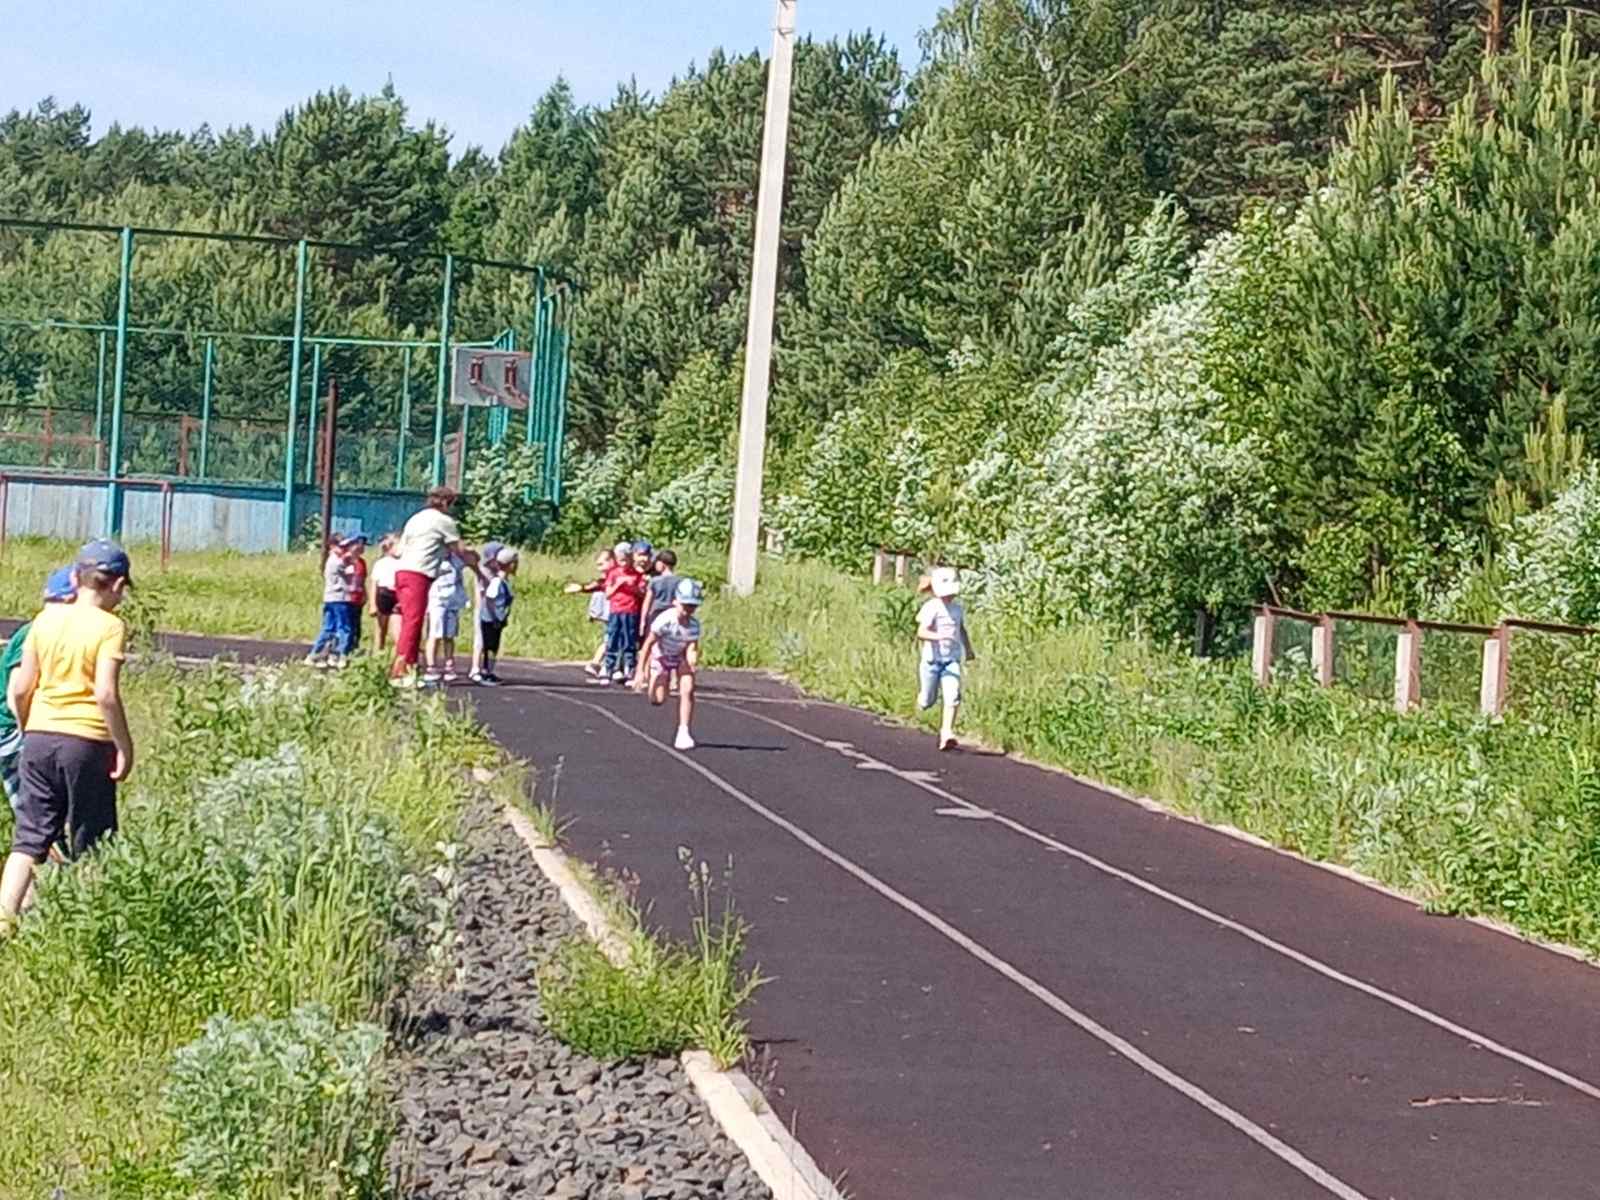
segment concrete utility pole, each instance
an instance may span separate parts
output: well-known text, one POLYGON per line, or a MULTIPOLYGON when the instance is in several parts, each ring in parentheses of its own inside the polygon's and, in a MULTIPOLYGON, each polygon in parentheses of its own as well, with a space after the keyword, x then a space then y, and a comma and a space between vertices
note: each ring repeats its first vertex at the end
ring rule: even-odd
POLYGON ((780 239, 795 34, 795 0, 776 0, 773 52, 770 63, 749 312, 729 574, 730 583, 737 595, 749 595, 755 588, 768 404, 771 371, 777 265, 780 239))

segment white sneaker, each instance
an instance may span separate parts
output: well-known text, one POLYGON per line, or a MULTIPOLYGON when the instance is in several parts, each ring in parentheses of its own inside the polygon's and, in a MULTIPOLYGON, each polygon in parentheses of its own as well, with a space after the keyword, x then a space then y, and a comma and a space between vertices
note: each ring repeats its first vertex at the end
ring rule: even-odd
POLYGON ((674 744, 675 749, 682 751, 694 750, 696 743, 686 728, 680 726, 674 744))
POLYGON ((304 660, 305 665, 315 668, 321 668, 326 666, 326 659, 315 653, 309 653, 304 660))
POLYGON ((624 673, 620 671, 614 671, 611 676, 611 682, 616 683, 621 683, 625 681, 626 677, 624 673))
POLYGON ((457 681, 459 677, 455 671, 451 670, 447 670, 442 677, 444 683, 449 684, 457 681))
POLYGON ((474 671, 469 674, 469 680, 474 684, 481 685, 486 682, 486 678, 480 671, 474 671))

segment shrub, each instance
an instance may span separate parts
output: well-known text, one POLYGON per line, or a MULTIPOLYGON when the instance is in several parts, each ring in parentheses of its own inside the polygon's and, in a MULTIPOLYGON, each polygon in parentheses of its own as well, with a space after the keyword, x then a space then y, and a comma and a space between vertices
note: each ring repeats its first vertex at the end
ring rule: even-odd
POLYGON ((544 481, 543 444, 508 440, 479 452, 468 469, 463 488, 468 500, 462 519, 463 534, 474 540, 493 538, 514 544, 531 545, 541 540, 548 522, 548 508, 540 496, 544 481))
POLYGON ((386 1037, 382 1029, 367 1023, 340 1029, 320 1006, 301 1006, 284 1018, 210 1019, 202 1036, 176 1053, 164 1099, 169 1116, 179 1131, 178 1174, 216 1197, 338 1197, 359 1200, 383 1196, 387 1177, 383 1160, 393 1132, 378 1068, 386 1037))

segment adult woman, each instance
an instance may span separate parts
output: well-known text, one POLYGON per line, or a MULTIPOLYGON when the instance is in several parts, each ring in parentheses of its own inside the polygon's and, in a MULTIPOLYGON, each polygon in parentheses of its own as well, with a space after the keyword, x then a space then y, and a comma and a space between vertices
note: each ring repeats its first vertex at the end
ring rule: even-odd
POLYGON ((437 487, 428 492, 426 505, 406 522, 401 534, 394 580, 394 588, 401 620, 392 675, 396 681, 413 679, 418 660, 430 586, 451 554, 457 555, 469 566, 476 566, 478 555, 462 544, 460 529, 450 512, 458 496, 449 487, 437 487))

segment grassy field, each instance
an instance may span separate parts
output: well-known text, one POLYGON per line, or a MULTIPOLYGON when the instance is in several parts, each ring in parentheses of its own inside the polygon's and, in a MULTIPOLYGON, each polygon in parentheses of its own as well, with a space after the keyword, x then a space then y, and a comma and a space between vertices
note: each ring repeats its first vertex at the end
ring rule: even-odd
MULTIPOLYGON (((1482 719, 1468 704, 1434 703, 1405 718, 1355 689, 1322 690, 1290 673, 1269 691, 1254 686, 1242 661, 1197 661, 1180 651, 1116 637, 1096 627, 1028 628, 995 624, 977 615, 972 623, 980 661, 971 672, 962 728, 988 742, 1148 796, 1209 821, 1231 823, 1310 857, 1343 863, 1411 893, 1438 911, 1485 914, 1600 956, 1600 732, 1593 672, 1572 673, 1501 720, 1482 719)), ((907 720, 929 720, 914 713, 913 595, 810 564, 767 562, 758 594, 743 601, 720 596, 721 556, 685 554, 680 568, 713 584, 703 615, 711 665, 776 668, 814 693, 907 720)), ((196 632, 310 637, 318 610, 315 565, 311 558, 178 556, 166 579, 147 569, 149 605, 161 627, 196 632)), ((507 644, 508 653, 556 659, 587 658, 598 635, 583 617, 583 598, 560 595, 560 583, 583 575, 583 561, 525 557, 507 644)), ((8 550, 0 610, 16 613, 67 548, 14 543, 8 550)))
MULTIPOLYGON (((383 1153, 391 1129, 382 1077, 387 1007, 445 931, 424 881, 455 834, 471 766, 498 762, 499 754, 470 721, 448 713, 442 703, 401 704, 375 663, 330 679, 303 668, 265 671, 245 680, 228 671, 181 671, 156 659, 131 669, 126 690, 140 759, 121 802, 122 834, 84 865, 45 873, 37 906, 0 950, 0 1078, 5 1081, 4 1119, 0 1121, 0 1197, 38 1198, 58 1187, 75 1197, 241 1196, 378 1196, 386 1185, 383 1153)), ((0 837, 9 838, 9 809, 0 818, 0 837)), ((507 771, 502 787, 518 787, 520 775, 507 771)))

